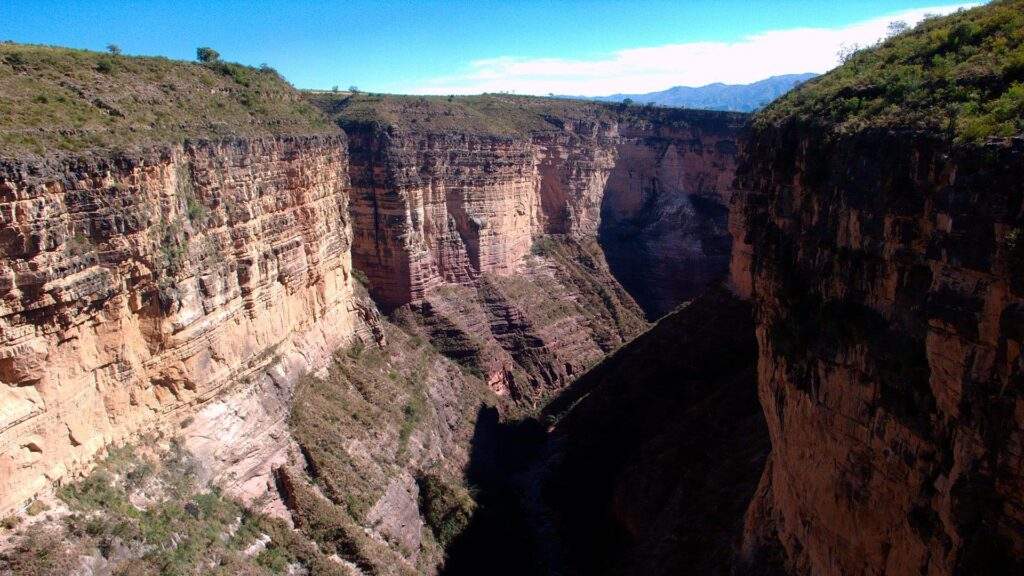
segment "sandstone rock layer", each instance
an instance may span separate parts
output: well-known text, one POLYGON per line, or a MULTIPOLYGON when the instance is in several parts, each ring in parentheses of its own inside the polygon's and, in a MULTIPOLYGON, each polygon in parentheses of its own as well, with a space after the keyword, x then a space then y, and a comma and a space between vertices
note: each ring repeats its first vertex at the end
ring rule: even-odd
POLYGON ((5 161, 0 168, 0 239, 4 256, 0 263, 2 301, 0 346, 0 509, 16 506, 48 482, 85 468, 98 450, 145 427, 177 423, 232 387, 264 379, 264 369, 287 355, 293 359, 316 349, 332 351, 352 333, 355 315, 351 309, 347 155, 344 137, 324 136, 193 142, 136 154, 43 161, 5 161))

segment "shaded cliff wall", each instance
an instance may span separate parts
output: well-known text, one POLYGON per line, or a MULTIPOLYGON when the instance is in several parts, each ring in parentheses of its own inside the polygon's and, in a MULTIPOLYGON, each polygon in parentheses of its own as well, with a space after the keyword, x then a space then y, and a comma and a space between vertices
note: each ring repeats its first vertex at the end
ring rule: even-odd
POLYGON ((726 276, 730 258, 731 238, 727 223, 735 173, 737 134, 744 119, 744 115, 691 111, 659 111, 657 117, 634 119, 621 125, 615 164, 609 175, 602 198, 600 240, 612 271, 616 277, 644 309, 649 319, 657 318, 700 293, 726 276))
POLYGON ((738 182, 744 193, 757 319, 759 390, 772 440, 771 460, 748 518, 747 552, 754 553, 759 544, 778 537, 794 572, 819 574, 1016 573, 1024 560, 1024 466, 1021 461, 1024 400, 1021 363, 1024 232, 1024 139, 957 146, 934 134, 866 130, 838 136, 827 128, 792 121, 759 129, 752 135, 740 166, 738 182))
MULTIPOLYGON (((92 457, 106 445, 151 425, 173 425, 238 385, 237 397, 251 400, 198 420, 224 423, 251 408, 256 420, 274 421, 256 388, 281 389, 302 369, 308 369, 343 342, 353 331, 347 201, 349 187, 345 140, 339 136, 200 141, 138 154, 31 162, 5 161, 0 167, 2 338, 0 342, 0 509, 15 506, 46 484, 87 467, 92 457)), ((247 440, 242 426, 223 439, 247 440)), ((260 465, 260 456, 241 467, 260 465)), ((205 432, 224 433, 216 424, 205 432)))

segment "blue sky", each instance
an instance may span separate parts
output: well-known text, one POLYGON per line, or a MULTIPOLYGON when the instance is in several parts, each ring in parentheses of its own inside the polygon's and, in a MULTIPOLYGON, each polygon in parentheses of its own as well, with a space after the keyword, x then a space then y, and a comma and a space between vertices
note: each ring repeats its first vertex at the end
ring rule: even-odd
POLYGON ((253 65, 268 63, 301 89, 356 85, 367 91, 396 92, 467 93, 491 90, 537 93, 598 94, 616 92, 643 92, 678 85, 700 85, 711 81, 748 82, 781 72, 821 72, 830 67, 838 44, 862 43, 879 34, 889 19, 916 20, 926 11, 947 13, 956 7, 948 0, 856 0, 580 1, 345 1, 191 0, 130 2, 111 0, 0 0, 0 39, 94 49, 116 42, 126 53, 192 59, 198 45, 214 46, 225 59, 253 65))

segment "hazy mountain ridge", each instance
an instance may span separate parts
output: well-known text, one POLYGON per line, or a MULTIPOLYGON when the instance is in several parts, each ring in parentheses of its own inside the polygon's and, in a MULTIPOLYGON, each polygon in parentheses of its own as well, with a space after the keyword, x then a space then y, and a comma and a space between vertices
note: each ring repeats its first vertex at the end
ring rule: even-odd
POLYGON ((677 86, 661 91, 638 94, 616 94, 598 97, 579 97, 602 102, 621 102, 630 98, 634 103, 715 110, 749 112, 759 109, 800 84, 817 76, 816 72, 774 76, 748 84, 731 84, 715 83, 697 87, 677 86))

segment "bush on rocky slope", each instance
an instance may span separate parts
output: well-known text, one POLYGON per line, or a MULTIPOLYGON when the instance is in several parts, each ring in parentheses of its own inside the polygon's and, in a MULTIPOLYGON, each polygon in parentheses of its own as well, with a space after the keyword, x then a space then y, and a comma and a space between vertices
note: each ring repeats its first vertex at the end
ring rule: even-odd
POLYGON ((0 555, 0 574, 28 576, 89 572, 131 575, 156 574, 172 575, 219 574, 271 575, 300 568, 320 574, 345 574, 341 566, 329 560, 304 536, 289 529, 284 522, 247 509, 214 488, 197 483, 195 462, 173 442, 165 452, 154 451, 150 446, 161 443, 157 438, 143 443, 113 449, 87 478, 60 488, 58 506, 27 526, 0 555))

